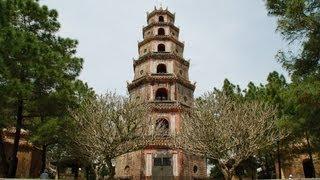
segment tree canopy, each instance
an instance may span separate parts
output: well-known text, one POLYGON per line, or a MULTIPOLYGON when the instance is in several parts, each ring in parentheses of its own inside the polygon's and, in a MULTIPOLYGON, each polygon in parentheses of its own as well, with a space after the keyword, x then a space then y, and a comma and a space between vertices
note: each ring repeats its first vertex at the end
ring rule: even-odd
POLYGON ((76 55, 77 41, 69 38, 64 38, 56 35, 60 28, 60 24, 57 19, 58 15, 57 11, 41 5, 35 0, 0 0, 0 96, 5 97, 2 102, 1 115, 1 121, 11 119, 10 125, 15 125, 16 132, 13 151, 11 157, 8 176, 14 178, 17 166, 17 154, 21 128, 25 128, 34 122, 35 118, 41 118, 43 123, 53 123, 44 121, 48 117, 61 117, 65 115, 68 108, 77 106, 79 99, 80 92, 84 89, 91 91, 86 85, 77 79, 82 68, 83 59, 76 55), (17 123, 13 123, 14 118, 17 123))

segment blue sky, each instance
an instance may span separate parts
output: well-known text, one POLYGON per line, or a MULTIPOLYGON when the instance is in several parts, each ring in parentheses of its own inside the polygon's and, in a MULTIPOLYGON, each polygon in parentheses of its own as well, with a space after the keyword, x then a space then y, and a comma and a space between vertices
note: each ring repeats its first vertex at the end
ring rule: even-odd
MULTIPOLYGON (((185 42, 184 58, 191 60, 190 79, 198 84, 194 95, 198 96, 216 87, 220 88, 225 78, 236 84, 238 84, 243 88, 251 81, 255 83, 264 83, 269 72, 276 70, 281 73, 285 73, 274 57, 278 50, 286 47, 286 42, 275 32, 277 19, 267 16, 264 0, 162 0, 163 7, 168 7, 170 11, 176 13, 176 24, 180 29, 180 39, 185 42)), ((62 27, 59 35, 79 40, 78 55, 84 58, 85 62, 80 78, 88 83, 98 93, 103 93, 109 90, 115 90, 121 94, 126 94, 126 81, 132 81, 133 75, 132 58, 137 58, 137 41, 142 41, 142 28, 146 23, 146 11, 152 11, 155 5, 159 6, 159 0, 40 0, 41 3, 58 10, 62 27)))

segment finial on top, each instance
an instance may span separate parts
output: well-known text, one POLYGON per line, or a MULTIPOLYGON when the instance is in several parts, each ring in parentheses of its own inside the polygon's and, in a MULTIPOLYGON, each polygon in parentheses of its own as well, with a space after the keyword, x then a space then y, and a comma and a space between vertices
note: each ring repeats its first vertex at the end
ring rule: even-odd
MULTIPOLYGON (((159 10, 163 10, 164 8, 164 0, 157 0, 156 7, 155 5, 155 9, 156 11, 158 6, 159 8, 159 10)), ((166 9, 167 11, 167 8, 166 9)))

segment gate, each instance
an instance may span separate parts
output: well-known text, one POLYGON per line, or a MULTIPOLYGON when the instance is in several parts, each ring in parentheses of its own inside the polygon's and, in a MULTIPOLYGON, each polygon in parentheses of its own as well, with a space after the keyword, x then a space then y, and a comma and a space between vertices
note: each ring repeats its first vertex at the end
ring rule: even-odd
POLYGON ((153 180, 169 180, 173 179, 173 174, 172 161, 172 157, 157 157, 152 160, 154 161, 153 163, 152 174, 153 180))

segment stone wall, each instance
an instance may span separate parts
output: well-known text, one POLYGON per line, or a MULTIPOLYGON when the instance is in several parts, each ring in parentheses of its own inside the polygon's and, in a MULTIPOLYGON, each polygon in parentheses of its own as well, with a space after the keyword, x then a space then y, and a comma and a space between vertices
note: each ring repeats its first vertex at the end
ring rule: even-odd
POLYGON ((183 154, 183 158, 181 162, 181 167, 183 167, 183 177, 186 177, 186 179, 194 177, 197 178, 202 177, 207 177, 207 167, 205 158, 203 157, 187 154, 183 154))
MULTIPOLYGON (((305 176, 303 164, 304 160, 310 159, 308 158, 310 157, 306 154, 290 154, 282 163, 282 178, 289 178, 289 177, 291 174, 293 178, 305 178, 305 176)), ((316 153, 314 154, 313 155, 313 160, 315 168, 317 178, 320 178, 320 153, 316 153)), ((278 168, 278 164, 276 161, 276 169, 277 177, 279 177, 278 168)))
POLYGON ((140 177, 143 173, 142 172, 144 171, 143 166, 144 168, 143 156, 142 151, 136 151, 134 152, 128 153, 123 155, 116 158, 116 164, 115 162, 116 170, 116 177, 119 178, 127 178, 140 179, 140 177))

